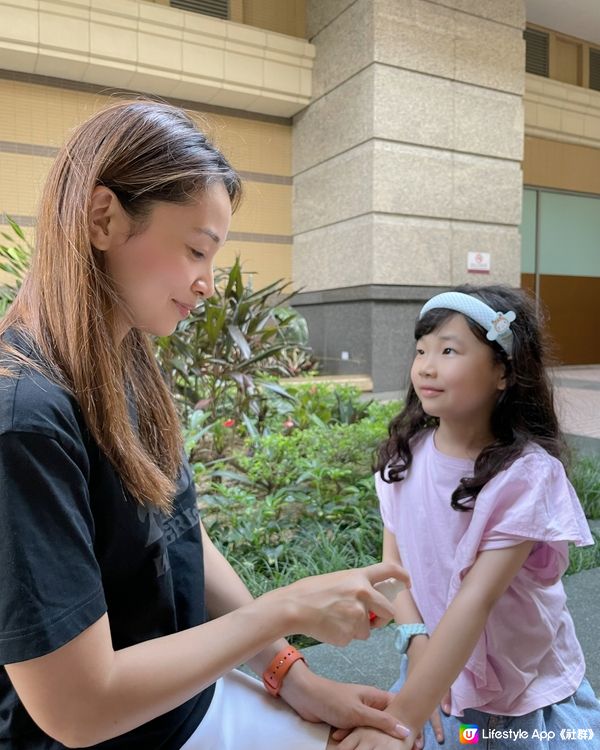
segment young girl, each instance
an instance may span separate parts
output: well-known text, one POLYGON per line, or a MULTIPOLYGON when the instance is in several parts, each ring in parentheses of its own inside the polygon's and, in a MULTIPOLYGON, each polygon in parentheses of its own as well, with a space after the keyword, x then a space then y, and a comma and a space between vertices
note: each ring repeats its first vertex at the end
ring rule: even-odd
POLYGON ((399 741, 371 729, 356 729, 341 743, 340 750, 410 748, 417 736, 417 746, 457 748, 469 743, 496 750, 582 747, 591 750, 600 748, 600 707, 585 676, 584 659, 566 603, 561 577, 568 564, 568 541, 580 546, 593 543, 582 509, 563 468, 564 448, 544 363, 543 339, 532 302, 522 291, 501 286, 465 287, 433 297, 421 310, 415 329, 416 350, 405 408, 390 424, 390 437, 380 451, 376 481, 384 527, 384 560, 405 563, 413 585, 396 598, 397 649, 407 655, 398 685, 399 693, 388 709, 414 731, 410 739, 399 741), (418 735, 431 715, 422 737, 418 735))
POLYGON ((141 100, 117 102, 79 127, 56 159, 41 198, 35 255, 29 275, 0 327, 0 665, 0 747, 9 750, 55 750, 66 747, 96 747, 127 750, 248 750, 276 746, 290 750, 329 748, 329 726, 350 727, 367 724, 401 737, 407 734, 385 710, 390 694, 359 686, 341 685, 314 675, 282 636, 301 632, 338 645, 369 636, 369 609, 378 615, 375 625, 381 626, 394 614, 390 604, 372 585, 390 576, 408 580, 396 562, 306 579, 254 600, 202 528, 173 401, 164 385, 147 335, 168 335, 199 301, 213 293, 213 259, 227 237, 231 215, 241 196, 240 178, 184 112, 164 104, 141 100), (231 669, 246 661, 263 677, 265 686, 231 669))

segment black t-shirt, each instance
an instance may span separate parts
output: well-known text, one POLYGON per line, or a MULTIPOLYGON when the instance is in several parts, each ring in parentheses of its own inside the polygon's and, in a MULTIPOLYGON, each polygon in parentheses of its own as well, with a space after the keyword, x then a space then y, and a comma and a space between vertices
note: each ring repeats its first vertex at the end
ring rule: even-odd
MULTIPOLYGON (((76 400, 66 391, 37 372, 23 367, 16 378, 0 377, 0 665, 41 657, 64 645, 108 612, 114 650, 195 626, 206 621, 203 558, 194 488, 189 466, 184 462, 171 517, 142 505, 126 492, 118 476, 89 433, 76 400)), ((177 750, 187 741, 208 709, 214 690, 213 685, 179 707, 122 736, 93 747, 109 750, 177 750)), ((56 750, 65 747, 42 732, 30 718, 11 685, 4 667, 0 667, 0 750, 56 750)), ((14 334, 5 335, 14 343, 14 334)))

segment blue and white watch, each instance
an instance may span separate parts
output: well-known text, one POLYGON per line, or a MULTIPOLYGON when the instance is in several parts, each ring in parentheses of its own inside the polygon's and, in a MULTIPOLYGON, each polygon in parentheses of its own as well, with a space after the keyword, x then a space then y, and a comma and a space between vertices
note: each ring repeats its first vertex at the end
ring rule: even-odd
POLYGON ((428 635, 426 627, 423 623, 416 623, 412 624, 402 624, 397 627, 395 639, 395 649, 401 654, 406 654, 412 638, 417 635, 428 635))

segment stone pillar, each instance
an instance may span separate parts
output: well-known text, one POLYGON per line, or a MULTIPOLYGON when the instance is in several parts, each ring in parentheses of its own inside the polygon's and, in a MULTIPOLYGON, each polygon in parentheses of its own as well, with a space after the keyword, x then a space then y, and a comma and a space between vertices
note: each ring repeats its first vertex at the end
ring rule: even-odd
POLYGON ((377 392, 403 388, 413 350, 412 329, 419 306, 431 295, 462 282, 519 284, 522 181, 524 65, 524 0, 307 0, 307 32, 316 49, 312 103, 294 119, 294 285, 301 290, 293 303, 309 320, 312 342, 328 373, 371 373, 377 392), (467 273, 467 252, 491 253, 490 274, 467 273))

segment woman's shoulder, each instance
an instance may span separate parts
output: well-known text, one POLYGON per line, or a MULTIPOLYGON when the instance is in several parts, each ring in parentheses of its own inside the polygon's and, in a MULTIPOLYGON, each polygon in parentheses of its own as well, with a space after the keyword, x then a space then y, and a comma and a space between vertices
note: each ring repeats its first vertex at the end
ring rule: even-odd
POLYGON ((2 342, 7 341, 10 348, 4 348, 0 361, 0 434, 8 432, 34 432, 54 437, 59 433, 72 432, 75 428, 79 433, 80 427, 79 407, 76 400, 69 390, 52 377, 48 368, 44 367, 43 363, 30 346, 20 343, 17 349, 19 356, 14 356, 15 346, 15 338, 2 337, 2 342))

